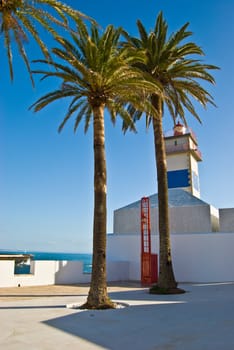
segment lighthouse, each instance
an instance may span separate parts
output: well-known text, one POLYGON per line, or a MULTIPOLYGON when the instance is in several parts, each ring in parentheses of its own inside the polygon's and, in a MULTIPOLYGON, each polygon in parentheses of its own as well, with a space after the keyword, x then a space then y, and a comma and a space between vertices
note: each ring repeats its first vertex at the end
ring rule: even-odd
POLYGON ((200 190, 199 179, 198 162, 202 160, 201 152, 199 151, 196 136, 190 128, 187 128, 182 124, 178 122, 174 127, 173 130, 165 134, 164 139, 165 143, 166 154, 167 162, 168 189, 180 188, 185 190, 197 197, 200 198, 200 190))

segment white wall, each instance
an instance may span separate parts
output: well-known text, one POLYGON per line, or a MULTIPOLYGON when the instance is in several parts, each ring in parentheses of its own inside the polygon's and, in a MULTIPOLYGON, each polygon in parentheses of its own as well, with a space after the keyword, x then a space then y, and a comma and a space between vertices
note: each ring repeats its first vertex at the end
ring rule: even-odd
POLYGON ((188 169, 189 169, 189 155, 186 153, 179 154, 177 153, 174 153, 167 155, 167 171, 175 170, 188 169))
POLYGON ((32 261, 33 266, 32 270, 34 271, 33 274, 14 274, 14 270, 15 264, 14 260, 9 260, 5 261, 0 259, 0 287, 7 287, 39 285, 49 285, 54 284, 55 278, 54 274, 56 265, 55 266, 56 261, 32 261))
POLYGON ((114 265, 114 262, 124 262, 128 261, 129 265, 128 270, 129 274, 127 279, 126 271, 118 269, 118 278, 113 273, 112 280, 119 280, 117 279, 124 280, 140 280, 141 273, 140 258, 140 253, 139 255, 141 245, 140 234, 131 234, 127 235, 123 234, 112 234, 107 236, 107 267, 110 262, 114 265), (119 278, 120 274, 122 278, 119 278))
MULTIPOLYGON (((213 232, 215 208, 205 204, 203 205, 187 206, 169 207, 170 221, 170 232, 175 233, 213 232)), ((114 211, 114 234, 124 233, 128 234, 131 233, 140 233, 141 228, 140 219, 140 208, 125 208, 114 211)), ((158 208, 153 207, 155 208, 151 208, 151 234, 158 234, 158 208)), ((217 227, 217 221, 214 226, 217 227)))
POLYGON ((130 272, 130 262, 128 261, 114 261, 108 260, 107 263, 107 279, 109 282, 114 281, 125 281, 129 280, 130 272))
POLYGON ((223 209, 219 209, 220 227, 220 231, 225 232, 234 232, 234 208, 225 208, 223 209))
MULTIPOLYGON (((172 257, 175 275, 177 282, 221 282, 234 281, 234 233, 206 233, 188 234, 185 233, 181 234, 171 234, 172 257)), ((5 260, 0 260, 0 287, 27 286, 61 284, 68 284, 85 283, 90 282, 91 274, 83 274, 83 264, 79 261, 34 261, 33 273, 24 275, 14 275, 14 260, 5 260)), ((108 281, 133 280, 140 281, 141 276, 141 238, 140 234, 113 234, 107 236, 107 275, 108 281)), ((152 253, 159 254, 159 248, 158 235, 152 235, 152 253)))
POLYGON ((91 274, 87 273, 83 273, 83 263, 80 261, 56 261, 57 265, 55 277, 55 284, 69 284, 82 283, 86 283, 90 282, 91 276, 91 274))
MULTIPOLYGON (((234 233, 201 233, 199 234, 171 234, 171 240, 173 264, 175 274, 177 282, 221 282, 234 281, 234 233)), ((108 253, 107 257, 109 260, 124 261, 129 261, 129 280, 140 280, 140 235, 134 234, 129 235, 121 234, 108 235, 108 253)), ((152 235, 152 253, 159 253, 158 235, 152 235)))
POLYGON ((15 286, 16 285, 12 279, 12 276, 14 276, 14 261, 8 260, 0 260, 0 287, 6 287, 15 286))
MULTIPOLYGON (((220 223, 219 210, 214 207, 210 205, 211 220, 212 230, 214 232, 225 232, 224 230, 220 230, 220 223)), ((234 232, 234 230, 229 231, 232 232, 234 232)))
POLYGON ((234 281, 234 233, 226 234, 228 233, 216 233, 212 234, 208 233, 209 234, 195 234, 183 236, 181 235, 172 235, 172 250, 175 273, 177 280, 181 282, 221 282, 234 281))
POLYGON ((91 275, 83 272, 83 263, 80 261, 32 261, 32 274, 14 274, 14 267, 15 265, 14 260, 0 260, 0 287, 14 287, 19 285, 22 286, 36 286, 43 285, 64 284, 68 284, 85 283, 90 281, 91 275))
POLYGON ((140 233, 141 226, 140 219, 141 215, 140 210, 140 206, 136 208, 127 208, 116 210, 114 212, 114 233, 140 233))
POLYGON ((197 205, 192 207, 173 207, 169 209, 170 215, 170 232, 175 233, 188 233, 200 232, 198 233, 207 232, 212 232, 212 226, 210 209, 210 205, 197 205))

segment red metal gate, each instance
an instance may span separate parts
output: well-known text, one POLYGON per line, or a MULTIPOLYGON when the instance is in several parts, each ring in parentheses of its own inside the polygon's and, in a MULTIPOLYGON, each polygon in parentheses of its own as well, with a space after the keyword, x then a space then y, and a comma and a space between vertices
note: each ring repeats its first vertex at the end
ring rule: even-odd
POLYGON ((151 254, 151 238, 150 215, 150 204, 149 197, 143 197, 141 200, 141 283, 145 285, 151 284, 157 282, 157 254, 151 254))

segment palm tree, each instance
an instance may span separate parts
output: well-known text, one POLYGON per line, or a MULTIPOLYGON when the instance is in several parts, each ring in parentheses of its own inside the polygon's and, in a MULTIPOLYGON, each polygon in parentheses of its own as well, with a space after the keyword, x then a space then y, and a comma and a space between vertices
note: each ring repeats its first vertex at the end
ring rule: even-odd
POLYGON ((48 31, 55 36, 58 35, 51 25, 53 23, 68 29, 68 17, 75 20, 77 24, 83 18, 88 18, 80 12, 75 10, 63 3, 55 0, 0 0, 0 33, 3 34, 5 47, 7 52, 11 81, 13 78, 13 61, 12 46, 13 40, 16 44, 19 52, 24 61, 30 76, 33 85, 34 84, 29 62, 28 56, 25 50, 25 43, 29 41, 29 36, 33 37, 46 57, 49 58, 49 52, 46 45, 41 39, 37 29, 38 24, 45 28, 48 31), (51 14, 51 10, 55 12, 55 16, 51 14))
MULTIPOLYGON (((157 285, 151 288, 151 292, 160 293, 173 293, 182 292, 177 286, 173 270, 170 240, 169 221, 168 198, 167 170, 165 149, 163 131, 163 118, 165 106, 166 106, 175 123, 178 116, 181 118, 185 125, 187 125, 185 111, 187 111, 199 121, 201 121, 194 107, 194 102, 196 99, 204 108, 209 103, 214 104, 212 96, 203 88, 199 82, 200 80, 214 84, 214 78, 209 74, 209 70, 218 68, 214 66, 202 63, 199 56, 203 55, 202 49, 194 43, 189 41, 184 43, 185 39, 190 37, 193 34, 187 30, 189 23, 187 23, 168 38, 168 27, 161 11, 156 20, 154 29, 148 33, 139 19, 137 23, 140 38, 130 37, 126 32, 127 44, 124 45, 129 47, 129 54, 140 53, 144 53, 145 60, 138 63, 138 67, 156 81, 162 87, 163 95, 158 95, 156 91, 150 97, 152 104, 157 112, 155 116, 147 116, 147 125, 152 122, 153 126, 158 187, 159 224, 160 252, 159 277, 157 285)), ((142 115, 137 110, 131 109, 134 119, 138 119, 142 115)))
POLYGON ((93 126, 94 170, 94 210, 93 233, 93 262, 92 275, 89 293, 84 308, 105 308, 114 307, 112 301, 108 298, 106 280, 106 182, 105 132, 104 123, 104 110, 107 109, 114 124, 118 114, 133 130, 134 125, 127 110, 128 102, 141 111, 146 110, 149 114, 151 104, 143 99, 148 90, 151 94, 157 88, 156 84, 145 80, 141 72, 130 67, 131 57, 126 56, 125 50, 119 50, 118 45, 121 29, 114 29, 111 25, 107 27, 103 34, 99 32, 96 26, 92 25, 90 30, 83 24, 77 28, 77 35, 71 33, 73 41, 57 38, 62 47, 52 49, 59 63, 53 61, 39 60, 40 64, 51 65, 55 70, 37 70, 35 73, 43 74, 43 78, 56 77, 60 79, 62 83, 58 89, 49 93, 42 97, 31 107, 36 112, 40 110, 52 102, 67 97, 72 99, 64 119, 59 127, 60 132, 71 117, 75 116, 74 132, 84 119, 86 133, 91 122, 93 126), (141 99, 137 98, 141 94, 141 99))

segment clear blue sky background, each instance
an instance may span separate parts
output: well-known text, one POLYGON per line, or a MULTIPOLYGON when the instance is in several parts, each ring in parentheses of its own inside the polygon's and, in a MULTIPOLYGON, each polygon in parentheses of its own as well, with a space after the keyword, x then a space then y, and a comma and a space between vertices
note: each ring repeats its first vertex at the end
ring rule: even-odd
MULTIPOLYGON (((40 113, 35 114, 27 109, 36 99, 51 88, 56 87, 56 81, 38 82, 33 91, 23 64, 17 54, 14 55, 15 69, 15 79, 13 84, 10 83, 7 61, 4 55, 3 43, 0 38, 1 75, 0 81, 0 247, 7 249, 34 249, 50 251, 64 251, 91 252, 92 245, 93 197, 93 171, 92 128, 84 136, 83 125, 75 135, 70 122, 61 134, 57 134, 57 128, 65 113, 67 103, 62 101, 50 106, 40 113)), ((152 28, 158 12, 162 9, 169 26, 169 32, 177 30, 186 22, 190 22, 190 30, 194 33, 193 40, 203 48, 206 54, 205 61, 219 66, 221 70, 214 73, 217 84, 209 90, 213 95, 219 108, 209 106, 207 111, 197 108, 204 125, 199 124, 187 114, 188 122, 197 135, 200 149, 203 154, 203 161, 200 165, 201 198, 218 208, 225 207, 234 207, 234 163, 233 159, 234 105, 233 91, 234 75, 234 0, 144 0, 120 0, 116 1, 98 0, 67 0, 67 3, 92 16, 104 27, 109 24, 123 27, 133 35, 137 35, 136 20, 140 18, 148 30, 152 28)), ((146 132, 144 121, 138 123, 138 134, 122 134, 120 121, 114 128, 110 123, 106 114, 106 141, 108 180, 108 233, 113 231, 113 210, 157 191, 157 187, 152 132, 146 132)), ((32 42, 27 47, 31 59, 41 58, 41 55, 32 42)), ((167 114, 164 119, 164 128, 168 131, 172 126, 171 119, 167 114)))

